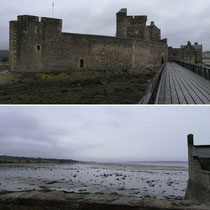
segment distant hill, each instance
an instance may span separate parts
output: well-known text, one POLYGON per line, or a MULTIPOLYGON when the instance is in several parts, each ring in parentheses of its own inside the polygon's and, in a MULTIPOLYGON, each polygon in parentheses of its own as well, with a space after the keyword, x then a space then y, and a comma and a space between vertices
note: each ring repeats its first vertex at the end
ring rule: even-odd
POLYGON ((0 156, 0 164, 7 163, 56 163, 60 164, 67 163, 76 163, 79 161, 68 159, 55 159, 39 158, 24 157, 8 156, 0 156))
POLYGON ((4 57, 8 57, 9 55, 9 51, 7 50, 0 50, 0 60, 4 57))

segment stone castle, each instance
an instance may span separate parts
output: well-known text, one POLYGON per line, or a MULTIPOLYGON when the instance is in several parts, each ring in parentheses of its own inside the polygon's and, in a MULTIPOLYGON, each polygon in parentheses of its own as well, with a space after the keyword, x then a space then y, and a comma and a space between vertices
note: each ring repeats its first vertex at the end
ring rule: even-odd
POLYGON ((166 39, 161 40, 161 31, 152 21, 150 26, 146 26, 147 16, 127 16, 127 9, 122 9, 116 14, 117 18, 117 28, 116 37, 108 36, 91 35, 70 33, 66 33, 62 32, 62 19, 47 18, 43 17, 39 21, 39 17, 26 15, 18 16, 17 21, 10 21, 10 71, 27 72, 40 72, 63 71, 106 70, 129 69, 137 69, 159 67, 168 59, 168 47, 166 39))
POLYGON ((175 48, 169 47, 168 52, 168 59, 171 60, 177 60, 186 62, 194 64, 202 63, 203 62, 203 58, 202 45, 201 45, 196 42, 193 46, 189 40, 187 44, 188 45, 181 45, 181 47, 179 48, 175 48))
POLYGON ((194 143, 193 135, 189 133, 188 138, 188 155, 189 173, 188 188, 187 186, 186 198, 189 199, 193 199, 206 202, 210 202, 210 145, 205 145, 195 146, 194 143))

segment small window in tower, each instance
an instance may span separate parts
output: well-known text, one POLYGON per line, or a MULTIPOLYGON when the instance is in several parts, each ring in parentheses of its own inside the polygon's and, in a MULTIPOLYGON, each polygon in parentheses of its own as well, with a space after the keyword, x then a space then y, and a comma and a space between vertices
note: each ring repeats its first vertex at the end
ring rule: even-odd
POLYGON ((84 60, 82 59, 80 59, 80 68, 84 68, 84 60))
POLYGON ((40 45, 37 45, 36 48, 37 52, 38 51, 41 49, 40 45))

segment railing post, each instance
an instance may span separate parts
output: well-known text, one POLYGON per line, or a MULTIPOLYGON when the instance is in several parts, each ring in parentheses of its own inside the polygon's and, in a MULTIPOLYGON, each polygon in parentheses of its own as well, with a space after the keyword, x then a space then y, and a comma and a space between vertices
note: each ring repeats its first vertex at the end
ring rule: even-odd
POLYGON ((187 63, 182 61, 174 60, 174 62, 183 67, 189 70, 202 77, 208 80, 210 80, 210 69, 205 67, 199 66, 191 63, 187 63))
POLYGON ((207 70, 208 69, 204 68, 204 78, 207 79, 208 79, 207 74, 207 70))
POLYGON ((210 81, 210 69, 208 69, 208 78, 210 81))

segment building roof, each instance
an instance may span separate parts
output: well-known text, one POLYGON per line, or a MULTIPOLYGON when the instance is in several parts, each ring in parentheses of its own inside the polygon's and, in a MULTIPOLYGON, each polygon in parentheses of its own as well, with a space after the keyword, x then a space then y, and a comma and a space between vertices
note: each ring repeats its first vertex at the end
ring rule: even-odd
POLYGON ((209 158, 210 160, 210 145, 205 145, 207 146, 194 146, 191 152, 191 155, 195 157, 202 158, 209 158))

